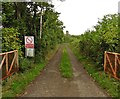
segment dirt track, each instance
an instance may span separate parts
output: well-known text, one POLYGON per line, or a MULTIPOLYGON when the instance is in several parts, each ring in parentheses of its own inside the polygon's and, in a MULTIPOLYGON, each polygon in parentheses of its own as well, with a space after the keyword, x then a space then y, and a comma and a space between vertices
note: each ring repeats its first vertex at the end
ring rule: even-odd
POLYGON ((86 70, 84 70, 82 66, 78 61, 71 50, 67 46, 67 51, 68 51, 72 66, 73 66, 73 71, 74 77, 72 79, 68 79, 61 77, 59 70, 59 65, 61 58, 61 53, 64 46, 61 46, 54 56, 53 57, 49 62, 45 68, 39 76, 27 87, 24 93, 24 94, 21 95, 21 97, 107 97, 107 96, 104 92, 104 91, 100 89, 87 73, 86 70))

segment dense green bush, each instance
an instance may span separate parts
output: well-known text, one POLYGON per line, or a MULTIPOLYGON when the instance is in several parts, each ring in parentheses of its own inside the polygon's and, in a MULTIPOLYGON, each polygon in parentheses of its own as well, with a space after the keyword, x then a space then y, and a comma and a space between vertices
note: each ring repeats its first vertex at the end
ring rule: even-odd
MULTIPOLYGON (((55 48, 55 46, 63 41, 64 36, 63 29, 64 27, 62 21, 61 21, 58 19, 59 15, 59 13, 54 10, 53 9, 54 5, 52 5, 46 2, 6 2, 2 3, 2 24, 4 28, 3 31, 3 43, 4 41, 3 48, 3 52, 6 51, 8 51, 16 49, 20 50, 24 53, 25 52, 24 43, 24 36, 34 36, 35 44, 35 55, 34 59, 37 63, 45 59, 45 55, 47 55, 50 50, 55 48), (41 39, 40 36, 40 23, 41 11, 43 12, 42 17, 42 28, 41 39), (41 10, 39 9, 40 7, 41 9, 41 10), (7 36, 8 34, 8 38, 7 36), (20 47, 19 45, 20 43, 20 47), (43 10, 45 11, 42 11, 43 10)), ((24 54, 23 57, 25 56, 24 54)))
POLYGON ((22 52, 21 54, 21 47, 23 46, 20 45, 21 41, 20 42, 19 35, 20 35, 17 31, 16 29, 12 28, 3 28, 2 31, 2 52, 5 52, 14 50, 18 50, 21 56, 22 52))
POLYGON ((118 52, 118 53, 120 52, 120 48, 118 48, 118 43, 120 39, 118 35, 119 31, 118 33, 118 15, 116 14, 112 15, 108 15, 104 16, 104 18, 98 21, 98 23, 95 27, 94 25, 94 30, 88 30, 83 34, 79 37, 80 42, 79 43, 79 47, 81 52, 86 56, 90 58, 97 63, 99 67, 100 64, 103 64, 103 59, 104 53, 105 51, 118 52))

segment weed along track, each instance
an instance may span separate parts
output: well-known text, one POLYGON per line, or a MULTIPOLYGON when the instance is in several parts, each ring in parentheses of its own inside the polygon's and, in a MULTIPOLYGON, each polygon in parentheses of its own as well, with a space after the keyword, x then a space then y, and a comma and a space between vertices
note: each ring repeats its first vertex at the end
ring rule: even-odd
POLYGON ((60 71, 62 76, 66 78, 72 78, 73 77, 73 73, 71 64, 68 54, 66 50, 66 48, 64 48, 62 52, 62 56, 60 64, 60 71))
POLYGON ((27 87, 24 93, 24 94, 21 95, 21 97, 107 97, 107 95, 92 81, 90 77, 83 68, 77 60, 73 54, 73 52, 67 47, 66 51, 70 60, 70 64, 72 68, 73 75, 72 79, 69 79, 62 77, 59 68, 60 70, 60 63, 62 59, 61 59, 63 54, 62 53, 64 48, 64 44, 63 46, 61 46, 53 57, 49 62, 41 74, 27 87))

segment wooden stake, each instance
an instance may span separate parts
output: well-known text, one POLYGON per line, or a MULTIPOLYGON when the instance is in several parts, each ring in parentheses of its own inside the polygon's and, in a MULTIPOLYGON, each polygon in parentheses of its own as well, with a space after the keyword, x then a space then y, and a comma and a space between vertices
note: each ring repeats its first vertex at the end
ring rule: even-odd
POLYGON ((0 69, 1 69, 5 60, 6 56, 5 54, 0 65, 0 69))
POLYGON ((8 76, 8 53, 6 53, 6 73, 8 76))
POLYGON ((104 71, 106 71, 106 52, 105 50, 104 57, 104 71))
POLYGON ((114 74, 116 78, 117 76, 117 56, 116 58, 117 54, 115 54, 115 74, 114 74))

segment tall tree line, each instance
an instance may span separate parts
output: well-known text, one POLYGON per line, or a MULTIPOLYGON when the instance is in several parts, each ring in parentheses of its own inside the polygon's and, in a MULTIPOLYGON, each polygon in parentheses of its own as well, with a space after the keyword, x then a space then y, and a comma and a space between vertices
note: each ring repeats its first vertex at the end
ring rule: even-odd
POLYGON ((63 31, 64 25, 63 27, 63 22, 58 19, 60 13, 56 12, 54 9, 54 5, 50 4, 46 2, 5 2, 7 3, 2 3, 2 23, 3 27, 2 31, 3 35, 3 52, 15 49, 15 47, 12 48, 12 46, 17 46, 18 44, 16 45, 13 44, 10 46, 9 43, 7 45, 4 43, 12 40, 9 39, 16 38, 18 39, 13 39, 18 43, 22 52, 24 52, 24 36, 27 35, 29 36, 30 35, 35 37, 35 52, 37 56, 36 57, 44 58, 46 54, 58 44, 62 42, 64 39, 64 35, 63 31), (41 40, 40 37, 40 20, 41 14, 43 18, 42 27, 42 31, 41 40), (12 33, 11 34, 10 36, 10 32, 12 32, 13 32, 13 30, 16 35, 12 36, 12 33), (6 36, 9 34, 9 37, 6 36), (9 46, 11 47, 9 49, 9 46), (7 46, 8 46, 8 48, 6 47, 7 46), (4 35, 5 34, 7 35, 4 35))

